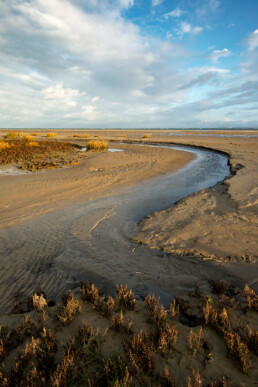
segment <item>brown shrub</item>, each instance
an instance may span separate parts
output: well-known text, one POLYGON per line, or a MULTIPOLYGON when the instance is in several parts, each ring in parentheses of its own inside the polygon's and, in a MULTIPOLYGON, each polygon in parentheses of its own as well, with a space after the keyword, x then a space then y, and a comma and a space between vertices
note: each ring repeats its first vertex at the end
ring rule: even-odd
POLYGON ((10 144, 8 142, 4 141, 0 141, 0 151, 3 149, 10 148, 10 144))
POLYGON ((255 291, 249 288, 250 287, 246 284, 244 289, 243 292, 243 297, 245 297, 247 302, 247 307, 249 310, 258 311, 258 295, 256 295, 255 291))
POLYGON ((159 306, 159 299, 156 299, 154 295, 148 295, 145 299, 145 303, 147 306, 146 318, 148 323, 154 323, 161 326, 165 324, 167 317, 167 313, 163 305, 159 306))
POLYGON ((162 386, 167 387, 175 387, 175 385, 173 375, 171 371, 169 370, 167 366, 165 366, 162 373, 160 373, 160 378, 162 382, 162 386))
POLYGON ((90 285, 88 281, 84 282, 81 282, 80 288, 81 296, 82 300, 87 301, 94 305, 97 305, 99 301, 100 295, 100 290, 97 288, 96 288, 94 284, 90 285))
POLYGON ((39 143, 35 141, 30 141, 25 145, 31 147, 35 147, 39 146, 39 143))
POLYGON ((55 387, 60 387, 66 385, 67 380, 72 377, 73 374, 75 369, 74 358, 74 352, 70 349, 68 348, 64 357, 63 361, 60 363, 58 363, 56 369, 51 374, 50 381, 51 379, 51 385, 55 387))
POLYGON ((122 328, 124 323, 124 319, 122 311, 119 311, 121 312, 117 315, 119 316, 113 316, 112 319, 112 329, 114 329, 116 331, 120 332, 122 328))
POLYGON ((198 370, 193 369, 191 378, 190 375, 187 380, 187 387, 202 387, 202 381, 198 370))
POLYGON ((110 296, 109 295, 106 301, 104 297, 100 297, 98 300, 97 304, 95 305, 95 309, 97 310, 103 315, 107 317, 109 317, 112 315, 114 308, 115 303, 114 299, 110 296))
MULTIPOLYGON (((108 147, 108 142, 104 140, 90 140, 89 142, 88 140, 87 149, 89 151, 103 151, 107 149, 108 147)), ((96 137, 95 135, 94 137, 96 137)))
POLYGON ((56 137, 57 134, 53 132, 50 132, 46 134, 47 139, 48 138, 51 138, 56 137))
POLYGON ((174 301, 170 303, 170 316, 172 319, 176 319, 180 314, 180 308, 178 304, 177 305, 175 298, 174 301))
POLYGON ((19 135, 19 132, 13 131, 14 132, 10 132, 6 134, 5 138, 8 139, 14 139, 18 137, 19 137, 20 133, 19 135))
POLYGON ((133 372, 138 373, 140 369, 148 373, 152 373, 154 369, 154 361, 153 357, 154 353, 154 348, 153 343, 150 342, 146 331, 141 330, 139 334, 134 336, 133 340, 125 350, 129 358, 130 366, 133 372))
POLYGON ((143 138, 146 139, 151 138, 151 134, 147 134, 143 135, 143 138))
POLYGON ((218 281, 214 281, 213 284, 213 293, 221 295, 221 294, 225 294, 228 291, 229 285, 226 281, 222 280, 218 281))
POLYGON ((240 336, 236 333, 225 331, 224 334, 224 339, 230 355, 233 357, 239 362, 240 368, 244 373, 249 374, 251 370, 252 366, 252 363, 250 355, 246 344, 242 341, 241 340, 240 336))
POLYGON ((121 286, 117 286, 116 292, 117 294, 117 300, 120 308, 124 308, 130 310, 134 310, 135 308, 136 301, 134 297, 134 295, 131 289, 127 290, 127 284, 124 288, 123 285, 119 285, 121 286))
POLYGON ((42 312, 43 311, 47 308, 47 304, 46 299, 45 299, 43 294, 41 294, 38 296, 37 294, 33 294, 33 305, 34 309, 38 311, 38 312, 42 312))
POLYGON ((190 351, 194 354, 198 351, 198 349, 202 346, 204 341, 203 337, 203 333, 202 326, 199 331, 195 332, 194 332, 191 330, 188 336, 188 347, 190 351))
POLYGON ((81 313, 82 308, 81 301, 78 299, 74 298, 72 293, 70 290, 67 294, 62 296, 63 300, 63 305, 59 305, 59 307, 56 315, 58 320, 64 325, 69 325, 73 320, 77 314, 81 313))

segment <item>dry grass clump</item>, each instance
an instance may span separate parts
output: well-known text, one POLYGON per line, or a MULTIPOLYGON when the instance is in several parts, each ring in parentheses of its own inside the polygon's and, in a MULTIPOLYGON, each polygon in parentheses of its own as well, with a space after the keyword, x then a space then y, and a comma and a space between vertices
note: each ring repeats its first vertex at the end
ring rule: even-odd
POLYGON ((240 334, 242 339, 253 352, 257 355, 258 355, 258 330, 252 330, 247 323, 245 326, 238 329, 238 333, 240 334))
POLYGON ((160 373, 160 377, 162 384, 162 386, 171 387, 175 387, 175 384, 173 374, 169 369, 167 366, 165 366, 162 373, 160 373))
POLYGON ((0 151, 7 148, 10 148, 10 144, 9 143, 4 141, 0 141, 0 151))
POLYGON ((173 319, 177 319, 179 317, 180 313, 180 309, 179 304, 176 303, 176 299, 174 299, 174 301, 170 303, 170 309, 169 313, 171 318, 173 319))
POLYGON ((133 333, 133 322, 131 321, 128 323, 125 322, 123 313, 121 310, 118 315, 112 317, 112 323, 111 328, 116 331, 119 332, 123 331, 129 334, 133 333))
POLYGON ((85 134, 81 136, 84 138, 89 138, 90 136, 90 134, 85 134))
POLYGON ((90 285, 88 281, 84 282, 81 282, 80 290, 81 292, 81 297, 83 301, 87 301, 93 305, 93 307, 103 315, 107 317, 111 316, 114 309, 115 303, 114 299, 110 296, 109 295, 106 299, 104 294, 97 288, 96 288, 94 284, 90 285))
POLYGON ((120 134, 122 135, 117 135, 118 138, 125 138, 127 136, 125 135, 120 134))
POLYGON ((74 134, 72 137, 76 138, 80 138, 82 136, 78 134, 74 134))
POLYGON ((50 132, 46 134, 47 139, 48 138, 52 138, 57 136, 57 134, 53 132, 50 132))
POLYGON ((141 330, 139 334, 134 336, 132 342, 128 344, 128 347, 125 343, 125 352, 128 356, 131 372, 137 375, 140 371, 144 371, 150 374, 152 374, 154 370, 154 345, 150 340, 145 330, 141 330))
POLYGON ((151 134, 147 134, 143 135, 144 140, 145 139, 147 139, 151 138, 151 134))
POLYGON ((252 363, 249 351, 247 345, 242 341, 240 337, 237 333, 229 332, 225 331, 224 333, 224 337, 226 345, 229 351, 229 354, 236 359, 239 363, 241 369, 244 373, 249 374, 251 370, 252 366, 252 363))
POLYGON ((217 294, 219 295, 224 294, 228 291, 229 285, 226 281, 222 280, 220 281, 214 281, 213 284, 213 293, 217 294))
POLYGON ((167 318, 167 313, 163 305, 159 306, 159 297, 157 300, 154 295, 155 294, 151 295, 148 295, 145 299, 145 303, 147 307, 146 316, 147 322, 152 323, 154 323, 158 325, 163 325, 165 322, 167 318))
POLYGON ((200 375, 199 370, 197 370, 193 369, 191 378, 190 375, 187 380, 187 387, 202 387, 202 380, 200 375))
POLYGON ((167 350, 169 350, 173 349, 177 341, 179 332, 178 331, 175 326, 171 326, 168 324, 163 325, 165 326, 156 326, 156 329, 152 332, 150 336, 151 340, 154 344, 155 348, 160 351, 163 356, 167 355, 167 350))
POLYGON ((243 297, 245 297, 246 298, 247 306, 248 309, 251 310, 258 312, 258 295, 256 295, 255 291, 249 288, 250 287, 246 284, 244 289, 243 292, 243 297))
POLYGON ((194 332, 191 330, 188 336, 188 348, 194 355, 198 350, 203 344, 204 341, 203 334, 202 326, 199 331, 195 332, 194 332))
POLYGON ((38 132, 35 132, 31 133, 31 136, 39 136, 39 133, 38 132))
POLYGON ((20 136, 19 132, 13 131, 8 133, 7 133, 5 137, 7 139, 15 139, 20 136))
POLYGON ((100 136, 98 135, 94 135, 95 138, 98 138, 100 136))
POLYGON ((134 310, 135 308, 136 301, 134 297, 134 295, 131 289, 128 290, 127 285, 125 287, 122 285, 118 285, 116 291, 117 295, 116 297, 120 308, 124 308, 130 310, 134 310))
POLYGON ((35 147, 39 146, 39 143, 35 141, 30 141, 25 145, 31 147, 35 147))
POLYGON ((104 140, 90 140, 87 145, 87 150, 90 151, 103 151, 107 149, 108 147, 108 142, 104 140))
POLYGON ((32 300, 34 309, 38 311, 39 312, 43 312, 47 307, 47 302, 43 294, 37 295, 38 294, 33 294, 33 298, 32 300))
POLYGON ((62 325, 68 325, 72 322, 76 315, 81 313, 82 309, 81 301, 78 299, 74 298, 71 289, 67 294, 63 294, 62 299, 63 303, 64 304, 59 306, 58 310, 56 315, 58 320, 60 321, 62 325))

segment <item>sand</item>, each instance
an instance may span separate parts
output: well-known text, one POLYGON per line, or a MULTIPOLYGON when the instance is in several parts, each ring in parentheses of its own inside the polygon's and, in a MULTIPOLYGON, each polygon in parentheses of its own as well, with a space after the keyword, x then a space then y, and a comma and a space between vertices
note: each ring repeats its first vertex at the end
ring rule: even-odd
MULTIPOLYGON (((177 170, 192 160, 194 156, 179 151, 146 147, 119 142, 143 141, 144 131, 124 132, 127 137, 118 137, 119 133, 115 131, 95 132, 91 136, 97 135, 111 140, 110 146, 125 151, 92 153, 78 165, 59 169, 19 175, 0 175, 1 190, 0 195, 1 210, 0 227, 0 252, 2 259, 0 265, 0 311, 5 312, 10 311, 15 301, 25 297, 40 286, 52 297, 58 297, 64 290, 75 285, 73 278, 77 278, 82 269, 82 260, 87 257, 87 264, 83 275, 106 285, 110 281, 110 288, 116 285, 115 281, 128 281, 128 285, 143 288, 148 281, 153 290, 165 288, 170 294, 192 288, 198 279, 198 267, 206 278, 223 272, 230 278, 239 278, 255 288, 257 287, 257 264, 246 263, 247 260, 254 262, 257 256, 257 235, 254 230, 257 223, 256 163, 257 157, 257 138, 239 138, 201 137, 196 134, 189 136, 166 135, 167 131, 144 140, 146 144, 174 142, 211 148, 228 153, 234 176, 222 183, 184 199, 169 209, 151 215, 140 223, 132 237, 144 245, 174 253, 178 257, 193 257, 194 261, 185 261, 185 269, 192 267, 189 273, 182 273, 182 263, 175 261, 176 269, 168 268, 166 262, 152 260, 152 264, 147 267, 148 254, 140 261, 130 255, 131 263, 127 265, 128 256, 119 256, 120 250, 114 251, 114 260, 106 264, 104 255, 99 257, 88 257, 84 243, 90 241, 92 230, 97 234, 103 219, 111 217, 114 212, 113 208, 99 207, 89 219, 83 211, 83 205, 97 198, 104 198, 126 190, 132 185, 145 181, 155 181, 155 177, 170 173, 177 170), (194 266, 199 258, 222 261, 223 267, 218 264, 194 266), (224 261, 236 259, 238 264, 229 266, 224 261), (172 287, 170 276, 176 276, 172 287)), ((87 141, 82 138, 73 138, 71 131, 59 131, 57 135, 57 141, 68 141, 85 146, 87 141)), ((41 132, 36 140, 45 139, 45 132, 41 132)))

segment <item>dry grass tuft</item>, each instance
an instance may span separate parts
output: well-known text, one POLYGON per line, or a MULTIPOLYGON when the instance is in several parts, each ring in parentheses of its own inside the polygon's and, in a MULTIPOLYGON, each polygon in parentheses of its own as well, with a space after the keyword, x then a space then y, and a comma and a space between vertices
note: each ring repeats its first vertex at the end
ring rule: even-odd
POLYGON ((165 366, 162 373, 160 373, 160 378, 162 382, 162 386, 171 387, 175 387, 174 378, 172 372, 167 368, 169 367, 165 366))
POLYGON ((26 146, 32 147, 36 147, 39 146, 39 143, 35 141, 31 141, 27 143, 26 146))
POLYGON ((13 131, 14 132, 10 132, 6 134, 5 138, 8 139, 14 139, 20 136, 19 132, 13 131))
POLYGON ((39 133, 38 132, 35 132, 31 133, 31 136, 39 136, 39 133))
POLYGON ((194 355, 198 350, 203 344, 204 341, 203 334, 202 326, 199 331, 195 332, 194 332, 191 330, 188 337, 188 348, 194 355))
POLYGON ((163 326, 166 321, 167 317, 167 313, 163 305, 159 306, 159 297, 157 300, 154 295, 155 294, 151 295, 148 295, 145 299, 145 303, 147 307, 146 318, 148 323, 154 323, 158 325, 159 326, 163 326))
POLYGON ((0 151, 7 148, 10 148, 10 144, 9 143, 4 141, 0 141, 0 151))
POLYGON ((170 303, 170 312, 169 310, 170 316, 173 319, 179 318, 178 317, 180 314, 180 308, 178 303, 177 305, 175 298, 174 301, 170 303))
POLYGON ((72 137, 76 138, 80 138, 82 136, 78 134, 74 134, 72 137))
POLYGON ((43 294, 37 295, 38 294, 33 294, 32 299, 34 309, 40 312, 44 311, 47 307, 47 303, 46 299, 45 299, 43 294))
POLYGON ((119 311, 121 312, 117 315, 119 316, 113 316, 112 319, 112 329, 113 329, 118 332, 120 332, 122 329, 124 323, 124 319, 122 311, 119 311))
POLYGON ((255 291, 249 288, 250 287, 246 284, 244 289, 243 292, 243 297, 245 297, 247 302, 247 307, 250 311, 251 310, 258 312, 258 295, 256 295, 255 291))
POLYGON ((80 288, 81 296, 82 300, 87 301, 94 305, 97 305, 99 301, 100 296, 100 292, 98 288, 96 288, 94 284, 90 285, 88 281, 84 282, 81 282, 80 288))
POLYGON ((90 136, 90 134, 85 134, 81 136, 84 138, 89 138, 90 136))
POLYGON ((152 374, 154 370, 154 345, 149 339, 146 331, 141 330, 139 334, 134 336, 133 340, 128 346, 125 351, 129 359, 130 368, 133 373, 138 374, 141 370, 146 372, 152 374))
POLYGON ((151 138, 151 134, 147 134, 143 135, 144 140, 145 139, 147 139, 151 138))
POLYGON ((134 310, 135 308, 136 301, 134 297, 134 295, 131 289, 127 289, 127 285, 124 287, 123 285, 119 285, 116 290, 117 296, 117 300, 120 308, 124 308, 130 310, 134 310))
POLYGON ((193 369, 191 378, 190 375, 187 380, 187 387, 202 387, 202 381, 198 370, 193 369))
POLYGON ((57 136, 57 134, 53 132, 50 132, 46 134, 47 139, 48 138, 52 138, 57 136))
POLYGON ((241 340, 240 336, 236 333, 225 331, 224 334, 224 339, 230 355, 236 359, 239 363, 241 369, 244 373, 249 374, 250 374, 252 366, 252 363, 249 351, 247 345, 242 341, 241 340))
POLYGON ((80 314, 82 310, 81 300, 74 298, 72 293, 70 289, 66 295, 65 293, 62 297, 63 303, 64 304, 59 306, 58 310, 56 315, 58 320, 60 321, 62 325, 68 325, 72 322, 76 315, 80 314))
POLYGON ((90 151, 102 151, 107 150, 108 146, 108 142, 104 140, 90 140, 87 145, 87 150, 90 151))
POLYGON ((225 294, 228 291, 229 285, 226 281, 222 280, 220 281, 214 281, 213 284, 213 293, 221 295, 221 294, 225 294))

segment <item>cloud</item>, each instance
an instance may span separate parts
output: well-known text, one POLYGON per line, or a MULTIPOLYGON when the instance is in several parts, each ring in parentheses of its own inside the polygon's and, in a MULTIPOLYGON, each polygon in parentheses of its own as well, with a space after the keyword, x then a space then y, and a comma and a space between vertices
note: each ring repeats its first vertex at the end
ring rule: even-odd
POLYGON ((258 46, 258 29, 256 29, 247 39, 248 48, 250 51, 255 50, 258 46))
POLYGON ((209 56, 210 60, 215 63, 221 58, 219 57, 226 57, 230 55, 231 55, 231 51, 229 49, 225 48, 221 50, 214 50, 209 56))
POLYGON ((186 12, 182 10, 178 7, 175 8, 175 9, 169 12, 164 15, 166 17, 164 18, 175 17, 177 18, 181 16, 186 12))
POLYGON ((152 0, 152 6, 155 7, 161 4, 161 2, 162 4, 164 0, 152 0))
POLYGON ((181 22, 183 23, 180 23, 179 28, 174 29, 175 33, 181 38, 183 38, 183 36, 187 34, 194 35, 198 34, 198 33, 202 32, 203 28, 201 27, 194 27, 189 23, 185 22, 181 22))
POLYGON ((198 17, 206 17, 206 16, 215 12, 216 12, 220 5, 220 1, 218 0, 204 0, 202 6, 196 9, 196 13, 198 17))

